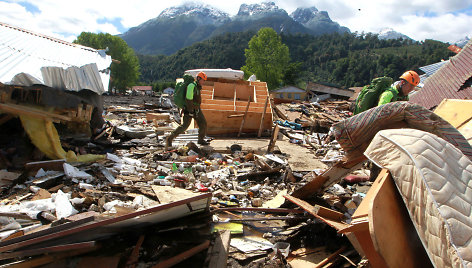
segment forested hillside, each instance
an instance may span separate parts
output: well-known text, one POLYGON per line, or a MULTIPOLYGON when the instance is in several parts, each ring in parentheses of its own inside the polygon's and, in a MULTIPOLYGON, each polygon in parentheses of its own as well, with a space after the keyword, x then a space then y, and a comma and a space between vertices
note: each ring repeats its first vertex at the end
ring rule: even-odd
MULTIPOLYGON (((376 34, 368 34, 359 36, 353 33, 313 36, 305 34, 287 35, 282 35, 282 41, 289 47, 292 63, 286 72, 285 84, 296 84, 302 88, 309 81, 333 84, 342 87, 362 86, 368 83, 372 78, 383 75, 397 77, 406 70, 411 69, 418 71, 418 67, 434 63, 455 55, 447 49, 448 44, 437 41, 429 40, 422 42, 401 39, 391 40, 379 40, 376 34)), ((244 49, 248 47, 248 43, 255 32, 250 31, 241 33, 227 33, 180 50, 175 54, 168 56, 147 56, 139 55, 141 70, 141 83, 150 84, 159 81, 173 81, 182 75, 184 70, 198 68, 227 68, 240 69, 245 63, 244 49)))

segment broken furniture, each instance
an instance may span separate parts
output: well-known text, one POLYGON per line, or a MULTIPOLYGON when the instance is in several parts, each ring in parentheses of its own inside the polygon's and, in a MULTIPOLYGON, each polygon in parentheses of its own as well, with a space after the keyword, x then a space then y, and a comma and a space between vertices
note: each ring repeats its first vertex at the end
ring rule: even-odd
POLYGON ((349 226, 337 232, 347 234, 352 243, 360 254, 367 257, 372 268, 381 267, 433 267, 416 232, 394 183, 388 170, 384 168, 353 215, 349 226), (348 235, 350 233, 354 234, 354 237, 348 235))

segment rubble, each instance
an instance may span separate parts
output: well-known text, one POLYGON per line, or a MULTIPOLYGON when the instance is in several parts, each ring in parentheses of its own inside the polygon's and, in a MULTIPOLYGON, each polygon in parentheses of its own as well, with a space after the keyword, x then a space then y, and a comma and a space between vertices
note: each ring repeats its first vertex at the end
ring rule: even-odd
MULTIPOLYGON (((291 166, 290 156, 280 151, 278 144, 284 143, 294 147, 304 146, 310 150, 318 150, 324 147, 323 140, 326 133, 313 134, 313 125, 304 123, 300 130, 295 130, 280 126, 281 133, 273 138, 273 150, 268 152, 269 139, 264 138, 257 142, 257 147, 247 147, 242 143, 226 143, 225 137, 211 141, 217 146, 196 146, 196 134, 188 134, 176 140, 177 148, 171 151, 164 151, 165 134, 172 130, 178 123, 173 121, 174 108, 159 104, 168 102, 156 97, 105 96, 105 109, 104 119, 112 126, 111 130, 91 143, 81 144, 79 140, 68 139, 67 145, 85 154, 92 152, 104 155, 103 159, 87 164, 44 159, 29 162, 19 175, 13 177, 14 183, 18 176, 26 177, 23 182, 13 187, 10 183, 3 192, 2 212, 14 216, 8 219, 28 218, 28 225, 23 221, 5 225, 2 237, 12 237, 22 233, 25 238, 35 235, 32 243, 40 250, 33 252, 24 249, 31 241, 16 238, 0 242, 0 255, 22 256, 22 261, 27 263, 37 258, 37 252, 42 252, 50 246, 49 237, 63 237, 64 242, 54 242, 58 256, 67 253, 65 259, 98 249, 113 239, 121 242, 115 252, 121 261, 127 257, 129 262, 147 265, 172 263, 181 254, 193 259, 206 248, 213 248, 214 236, 207 227, 214 225, 214 230, 231 229, 230 248, 227 252, 228 263, 240 262, 239 266, 248 266, 247 259, 258 259, 261 264, 281 261, 285 264, 290 257, 288 247, 293 251, 305 246, 299 242, 292 244, 288 242, 291 236, 300 235, 295 229, 287 232, 292 226, 311 219, 300 210, 280 208, 289 192, 305 183, 305 175, 315 172, 291 166), (107 226, 107 220, 122 226, 129 218, 145 223, 135 217, 164 205, 182 204, 194 206, 184 200, 207 199, 209 203, 199 210, 210 212, 218 218, 201 222, 201 227, 192 220, 193 224, 180 224, 183 217, 202 217, 180 215, 170 216, 170 221, 160 224, 161 220, 146 223, 151 229, 138 235, 137 230, 113 231, 106 236, 98 235, 93 226, 107 226), (202 239, 184 243, 172 239, 165 252, 150 254, 155 250, 147 247, 152 238, 177 231, 200 232, 202 239), (43 226, 48 234, 32 234, 31 226, 43 226), (85 241, 77 238, 84 232, 93 233, 85 241), (162 229, 161 225, 173 225, 174 229, 162 229), (133 237, 125 242, 124 237, 133 237), (239 238, 232 235, 239 234, 239 238)), ((311 106, 304 109, 304 114, 318 114, 318 119, 312 115, 310 121, 323 126, 327 117, 319 114, 332 113, 331 107, 311 106)), ((319 153, 316 161, 321 161, 326 155, 319 153)), ((320 223, 313 221, 311 225, 321 227, 320 223)), ((339 240, 338 234, 332 233, 334 240, 339 240)), ((333 150, 339 150, 339 146, 331 144, 333 150)), ((5 257, 3 262, 7 263, 13 259, 5 257)), ((76 259, 84 261, 86 254, 76 259)), ((240 138, 251 143, 250 138, 240 138)), ((96 227, 102 231, 108 228, 96 227)))
MULTIPOLYGON (((227 265, 234 267, 284 267, 364 265, 365 261, 374 266, 382 266, 382 258, 365 249, 358 230, 365 230, 368 220, 364 205, 375 196, 372 190, 385 189, 381 179, 370 181, 370 172, 365 164, 366 157, 360 154, 375 133, 386 126, 379 123, 363 135, 353 135, 358 130, 350 125, 357 119, 350 116, 347 102, 330 100, 316 103, 281 104, 274 106, 274 134, 270 137, 257 138, 257 133, 245 138, 214 137, 209 146, 196 146, 196 131, 191 129, 176 141, 176 146, 168 152, 164 146, 165 137, 179 123, 174 119, 175 109, 160 97, 144 96, 105 96, 104 118, 109 122, 106 134, 86 142, 65 135, 61 142, 63 147, 74 150, 79 155, 95 154, 102 156, 93 162, 77 162, 28 157, 23 167, 2 170, 2 199, 0 209, 0 263, 7 265, 15 263, 31 266, 38 266, 54 262, 64 266, 74 263, 108 263, 113 266, 167 267, 171 266, 216 267, 227 265), (334 132, 336 140, 330 139, 334 132)), ((416 120, 414 116, 400 116, 417 108, 400 103, 383 106, 400 114, 385 113, 418 128, 426 129, 462 144, 463 142, 447 124, 431 115, 428 120, 416 120)), ((384 178, 388 172, 384 170, 377 178, 384 178)), ((21 128, 11 128, 21 133, 21 128)))

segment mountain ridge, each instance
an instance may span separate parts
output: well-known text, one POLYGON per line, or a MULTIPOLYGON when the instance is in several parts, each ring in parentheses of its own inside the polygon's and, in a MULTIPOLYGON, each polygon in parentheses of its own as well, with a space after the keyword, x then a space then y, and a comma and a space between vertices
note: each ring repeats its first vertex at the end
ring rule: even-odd
MULTIPOLYGON (((201 41, 207 40, 222 34, 235 32, 256 31, 263 27, 273 28, 277 33, 294 34, 298 33, 309 34, 314 36, 333 33, 350 33, 349 28, 340 25, 329 17, 328 12, 319 10, 315 7, 298 8, 289 15, 284 9, 278 7, 274 2, 264 2, 257 4, 242 4, 237 14, 232 16, 225 12, 206 4, 188 2, 183 5, 165 8, 158 16, 130 29, 126 32, 120 35, 136 53, 147 55, 171 55, 180 49, 201 41)), ((379 39, 394 39, 398 38, 411 39, 407 36, 389 29, 391 31, 385 34, 379 33, 379 39)))
POLYGON ((263 27, 270 27, 279 33, 305 33, 313 35, 318 35, 335 32, 350 32, 348 28, 339 26, 339 24, 331 20, 325 11, 319 12, 315 7, 317 14, 311 16, 316 19, 304 24, 297 21, 284 10, 280 8, 273 2, 264 2, 259 4, 242 4, 237 14, 232 16, 218 9, 205 4, 189 3, 165 9, 156 17, 130 29, 126 32, 120 35, 138 54, 155 55, 163 54, 170 55, 183 48, 197 42, 206 40, 218 35, 230 32, 242 32, 250 30, 256 31, 263 27))

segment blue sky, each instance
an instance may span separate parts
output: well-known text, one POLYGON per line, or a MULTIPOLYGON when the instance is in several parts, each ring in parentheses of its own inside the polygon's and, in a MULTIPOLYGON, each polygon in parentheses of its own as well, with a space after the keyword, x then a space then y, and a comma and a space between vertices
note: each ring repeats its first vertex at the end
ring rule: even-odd
MULTIPOLYGON (((314 6, 321 11, 327 11, 333 21, 347 27, 352 31, 377 33, 386 27, 407 35, 416 40, 432 39, 452 43, 466 37, 472 37, 472 0, 393 0, 383 1, 361 0, 273 0, 277 5, 290 13, 298 7, 309 7, 314 6)), ((36 0, 32 1, 0 0, 0 21, 13 25, 68 41, 73 41, 82 31, 93 32, 104 32, 112 34, 119 34, 150 19, 157 17, 165 8, 182 4, 185 1, 177 0, 172 1, 164 0, 104 0, 98 1, 86 0, 78 1, 56 0, 36 0)), ((233 15, 237 13, 241 4, 250 4, 263 2, 250 0, 242 1, 238 0, 232 1, 208 0, 204 3, 233 15)))

